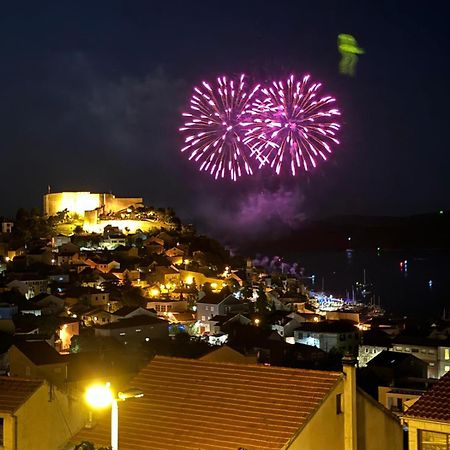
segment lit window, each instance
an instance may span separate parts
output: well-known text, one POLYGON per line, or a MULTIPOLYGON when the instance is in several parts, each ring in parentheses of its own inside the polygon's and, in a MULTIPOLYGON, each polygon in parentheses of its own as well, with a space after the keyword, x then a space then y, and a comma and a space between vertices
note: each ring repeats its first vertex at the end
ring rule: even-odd
POLYGON ((449 434, 431 431, 419 430, 418 437, 419 448, 422 450, 448 450, 450 443, 450 436, 449 434))
POLYGON ((140 332, 143 330, 141 329, 136 329, 136 332, 140 332))
POLYGON ((127 334, 125 332, 121 332, 120 335, 120 336, 124 336, 127 334))
POLYGON ((444 370, 445 372, 449 372, 450 370, 450 366, 446 365, 445 367, 444 365, 444 370))
POLYGON ((445 348, 444 351, 444 359, 446 360, 450 360, 450 350, 449 348, 445 348))

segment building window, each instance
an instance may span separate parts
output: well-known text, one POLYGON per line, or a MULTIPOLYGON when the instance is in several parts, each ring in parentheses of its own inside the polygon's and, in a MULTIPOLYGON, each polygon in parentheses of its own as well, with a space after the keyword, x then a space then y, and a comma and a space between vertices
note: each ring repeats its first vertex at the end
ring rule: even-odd
POLYGON ((336 395, 336 414, 338 415, 343 413, 342 402, 342 394, 340 393, 336 395))
POLYGON ((120 335, 121 336, 125 336, 126 333, 125 332, 121 332, 120 335))
POLYGON ((450 370, 450 366, 446 365, 445 367, 444 365, 444 370, 445 372, 449 372, 450 370))
POLYGON ((436 432, 432 431, 418 430, 418 446, 419 450, 450 450, 450 435, 445 433, 436 432))
POLYGON ((4 422, 4 418, 2 417, 0 417, 0 446, 2 446, 3 448, 4 442, 4 437, 3 439, 4 433, 3 435, 4 422))
POLYGON ((446 360, 450 360, 450 350, 449 348, 445 348, 444 351, 444 359, 446 360))

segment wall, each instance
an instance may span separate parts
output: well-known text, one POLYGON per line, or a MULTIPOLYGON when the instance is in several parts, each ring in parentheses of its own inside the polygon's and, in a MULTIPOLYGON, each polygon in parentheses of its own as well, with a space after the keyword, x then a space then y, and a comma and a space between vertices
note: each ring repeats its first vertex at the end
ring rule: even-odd
POLYGON ((143 203, 142 197, 130 198, 117 198, 112 194, 107 194, 84 192, 61 192, 59 193, 53 193, 45 194, 43 199, 44 205, 44 214, 49 215, 54 215, 58 212, 62 211, 66 209, 70 212, 76 213, 83 218, 85 211, 91 211, 104 205, 105 213, 119 211, 137 203, 143 203))
POLYGON ((344 450, 344 414, 336 414, 336 394, 343 394, 343 383, 342 379, 335 388, 331 391, 329 395, 322 404, 319 409, 300 432, 298 436, 288 445, 283 448, 291 450, 344 450))
POLYGON ((70 212, 76 213, 84 217, 84 211, 96 209, 102 205, 101 201, 100 194, 95 194, 88 192, 62 192, 60 193, 52 193, 44 195, 44 214, 50 216, 66 209, 70 212))
POLYGON ((358 363, 359 367, 366 367, 367 363, 374 358, 380 353, 385 350, 389 350, 388 349, 387 347, 376 346, 370 345, 359 345, 358 356, 358 363))
POLYGON ((371 450, 403 450, 403 431, 400 422, 388 411, 381 405, 366 393, 358 389, 357 392, 357 411, 358 449, 371 450))
POLYGON ((17 450, 48 450, 61 448, 68 440, 84 426, 87 416, 87 409, 81 395, 77 396, 70 396, 70 398, 54 387, 50 398, 50 386, 45 383, 16 411, 17 423, 17 450))

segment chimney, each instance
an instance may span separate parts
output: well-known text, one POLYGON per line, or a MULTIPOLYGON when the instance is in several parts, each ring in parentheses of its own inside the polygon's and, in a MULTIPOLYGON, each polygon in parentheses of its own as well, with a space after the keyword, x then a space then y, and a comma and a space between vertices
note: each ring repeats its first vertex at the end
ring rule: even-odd
POLYGON ((356 391, 356 369, 357 359, 351 355, 347 354, 342 358, 344 377, 344 400, 343 404, 344 418, 344 450, 357 450, 357 414, 356 391))

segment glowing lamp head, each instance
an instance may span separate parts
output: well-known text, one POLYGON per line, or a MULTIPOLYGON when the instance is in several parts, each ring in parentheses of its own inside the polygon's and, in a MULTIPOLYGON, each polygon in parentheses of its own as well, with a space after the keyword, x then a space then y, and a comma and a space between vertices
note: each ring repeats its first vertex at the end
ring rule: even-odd
POLYGON ((193 284, 193 278, 192 276, 188 276, 186 279, 186 284, 190 285, 193 284))
POLYGON ((92 407, 97 408, 103 408, 107 407, 111 405, 114 399, 112 391, 111 391, 109 383, 103 385, 94 385, 88 388, 85 395, 86 402, 92 407))

